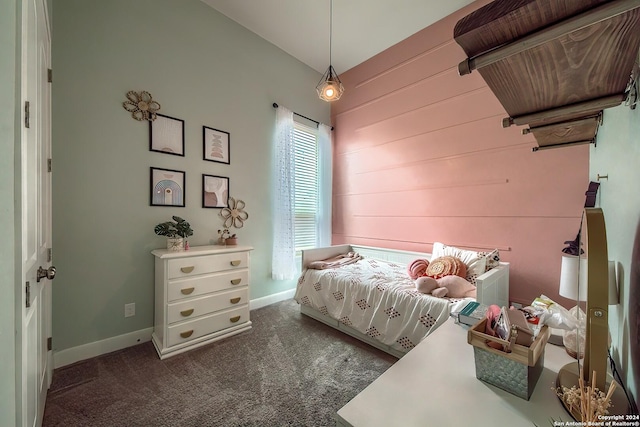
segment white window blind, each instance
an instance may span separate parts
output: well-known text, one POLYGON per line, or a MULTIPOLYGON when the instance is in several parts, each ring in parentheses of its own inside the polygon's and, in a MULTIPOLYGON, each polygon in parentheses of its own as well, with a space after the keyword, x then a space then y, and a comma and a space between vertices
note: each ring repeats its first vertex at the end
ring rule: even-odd
POLYGON ((295 251, 317 247, 317 224, 319 208, 319 189, 318 148, 316 130, 296 123, 294 127, 295 197, 295 251))

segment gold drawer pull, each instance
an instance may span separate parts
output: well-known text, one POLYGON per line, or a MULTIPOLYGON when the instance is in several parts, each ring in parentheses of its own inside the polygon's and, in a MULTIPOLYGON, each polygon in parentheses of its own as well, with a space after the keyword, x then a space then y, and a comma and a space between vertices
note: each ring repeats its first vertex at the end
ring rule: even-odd
POLYGON ((230 303, 235 304, 237 304, 241 299, 241 297, 238 297, 230 299, 230 303))
POLYGON ((232 285, 237 285, 241 282, 241 278, 236 278, 238 279, 233 279, 230 281, 232 285))
POLYGON ((194 309, 189 309, 187 310, 181 311, 180 313, 183 317, 187 317, 194 313, 194 309))
POLYGON ((193 287, 189 288, 181 289, 181 293, 185 295, 187 295, 191 294, 194 290, 196 288, 193 287))
POLYGON ((194 266, 191 266, 187 267, 183 267, 179 269, 184 273, 190 273, 194 270, 194 266))
POLYGON ((194 331, 193 330, 189 330, 189 331, 179 333, 182 338, 188 338, 192 335, 194 331))
POLYGON ((235 323, 239 321, 241 317, 240 315, 233 317, 229 319, 232 323, 235 323))
POLYGON ((242 260, 234 260, 229 263, 233 266, 237 266, 240 265, 241 261, 242 260))

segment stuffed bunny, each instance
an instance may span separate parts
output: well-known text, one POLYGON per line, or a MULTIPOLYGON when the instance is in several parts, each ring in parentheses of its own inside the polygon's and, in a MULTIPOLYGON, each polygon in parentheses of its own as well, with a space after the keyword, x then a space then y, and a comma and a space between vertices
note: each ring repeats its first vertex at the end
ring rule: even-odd
POLYGON ((476 287, 465 279, 456 275, 448 275, 443 277, 436 279, 427 276, 419 277, 415 282, 417 290, 422 293, 430 294, 437 297, 448 297, 455 298, 476 297, 476 287))

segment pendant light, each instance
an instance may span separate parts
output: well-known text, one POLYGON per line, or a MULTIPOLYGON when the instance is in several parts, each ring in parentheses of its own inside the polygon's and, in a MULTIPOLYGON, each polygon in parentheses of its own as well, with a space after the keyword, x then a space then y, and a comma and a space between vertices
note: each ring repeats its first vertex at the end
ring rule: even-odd
POLYGON ((323 75, 316 87, 316 90, 320 99, 329 102, 338 100, 344 92, 344 87, 331 63, 332 21, 333 0, 331 0, 330 11, 330 65, 323 75))

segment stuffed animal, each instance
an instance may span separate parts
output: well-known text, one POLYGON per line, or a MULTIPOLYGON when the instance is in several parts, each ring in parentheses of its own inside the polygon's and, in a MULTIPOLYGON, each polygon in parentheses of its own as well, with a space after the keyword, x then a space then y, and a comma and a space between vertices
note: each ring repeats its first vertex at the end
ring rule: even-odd
POLYGON ((422 293, 430 294, 437 297, 443 297, 447 296, 453 298, 476 297, 476 287, 465 279, 456 275, 449 275, 436 279, 427 276, 419 277, 415 282, 417 290, 422 293))

